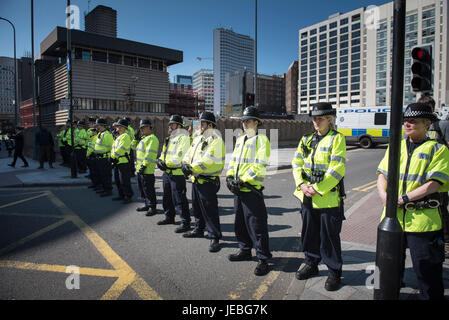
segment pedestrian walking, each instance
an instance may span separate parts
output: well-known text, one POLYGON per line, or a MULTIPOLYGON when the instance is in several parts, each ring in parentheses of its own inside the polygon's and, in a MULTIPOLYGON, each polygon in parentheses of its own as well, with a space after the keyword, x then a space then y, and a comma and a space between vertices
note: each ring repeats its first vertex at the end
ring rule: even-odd
POLYGON ((181 116, 177 115, 172 115, 169 121, 168 134, 170 135, 165 139, 161 154, 157 162, 157 167, 164 172, 162 176, 163 182, 163 207, 166 218, 158 222, 158 225, 175 224, 175 215, 178 214, 181 219, 181 226, 174 231, 177 233, 182 233, 190 230, 190 224, 191 220, 188 202, 186 196, 186 181, 182 169, 182 160, 185 154, 188 150, 190 146, 190 139, 183 127, 183 120, 181 116))
POLYGON ((113 200, 122 200, 126 204, 131 202, 132 200, 133 193, 131 185, 131 176, 129 163, 130 159, 129 153, 130 153, 131 140, 130 136, 126 133, 128 122, 122 118, 119 121, 113 124, 119 135, 115 140, 112 146, 110 158, 114 171, 114 177, 119 196, 112 199, 113 200))
POLYGON ((207 236, 210 241, 209 252, 216 252, 220 250, 219 240, 222 236, 219 215, 217 193, 220 188, 220 175, 224 167, 225 153, 225 146, 220 133, 216 128, 215 117, 213 113, 205 111, 200 115, 199 120, 201 124, 200 130, 185 156, 184 155, 182 170, 186 178, 190 177, 192 182, 192 209, 195 220, 195 226, 193 230, 182 235, 186 238, 195 238, 204 236, 204 230, 206 229, 208 234, 207 236))
POLYGON ((26 159, 23 154, 24 145, 25 143, 24 139, 23 128, 19 126, 17 126, 15 130, 15 134, 11 137, 14 141, 14 149, 13 162, 9 164, 8 165, 14 168, 17 161, 17 158, 19 158, 23 161, 23 165, 20 167, 29 167, 29 165, 26 159))
MULTIPOLYGON (((444 256, 442 224, 439 193, 448 191, 449 181, 449 149, 435 140, 427 138, 427 131, 436 117, 429 105, 421 103, 414 103, 407 106, 403 116, 405 138, 401 140, 401 147, 399 157, 399 180, 397 218, 404 232, 404 249, 403 256, 405 256, 405 247, 409 247, 414 271, 418 279, 420 294, 423 299, 444 300, 443 273, 444 256)), ((389 150, 388 148, 384 157, 380 163, 377 172, 378 177, 377 184, 378 192, 384 206, 381 220, 385 215, 389 150)))
POLYGON ((296 273, 297 279, 304 280, 318 274, 318 265, 322 259, 329 271, 325 284, 325 289, 329 291, 337 290, 341 284, 342 264, 341 243, 340 234, 344 217, 343 201, 344 197, 343 179, 345 174, 346 148, 345 137, 332 128, 336 111, 330 103, 322 102, 314 105, 311 114, 315 132, 302 137, 292 162, 293 174, 296 187, 294 194, 301 202, 300 210, 302 219, 302 229, 301 234, 302 246, 305 256, 305 262, 296 273))
POLYGON ((244 134, 237 139, 230 163, 226 175, 227 188, 234 194, 235 232, 236 238, 240 249, 238 253, 229 255, 228 259, 231 261, 238 261, 251 260, 252 256, 251 249, 255 248, 257 257, 259 261, 254 271, 257 276, 261 276, 267 274, 269 270, 268 260, 272 257, 269 247, 268 216, 264 200, 263 192, 263 183, 270 155, 271 149, 270 142, 267 136, 259 134, 258 129, 262 122, 257 108, 250 106, 245 109, 241 118, 244 131, 244 134))
POLYGON ((141 196, 144 200, 144 205, 135 209, 139 212, 146 212, 146 216, 152 216, 157 213, 156 209, 157 205, 155 186, 155 178, 154 174, 159 145, 159 141, 153 132, 153 125, 149 119, 142 119, 139 126, 140 134, 140 141, 137 142, 136 147, 136 169, 138 186, 141 196))
POLYGON ((36 134, 35 139, 37 147, 38 145, 38 150, 40 166, 39 165, 38 169, 44 169, 44 164, 47 160, 50 168, 53 168, 54 154, 54 143, 52 135, 45 126, 41 124, 39 130, 36 134))

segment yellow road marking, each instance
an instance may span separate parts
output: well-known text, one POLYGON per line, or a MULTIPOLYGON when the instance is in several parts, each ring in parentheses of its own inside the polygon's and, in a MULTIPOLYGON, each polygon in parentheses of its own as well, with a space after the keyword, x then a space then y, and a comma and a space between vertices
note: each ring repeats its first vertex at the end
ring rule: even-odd
MULTIPOLYGON (((12 268, 28 270, 43 271, 65 273, 67 273, 68 266, 60 265, 39 264, 35 263, 5 260, 0 260, 0 267, 12 268)), ((95 268, 79 267, 79 275, 97 276, 106 277, 118 277, 118 273, 116 270, 100 269, 95 268)))
MULTIPOLYGON (((125 261, 121 259, 119 255, 115 253, 112 249, 95 231, 82 220, 58 198, 50 191, 49 196, 50 200, 66 215, 68 219, 74 223, 91 242, 104 257, 115 269, 120 271, 120 277, 102 298, 103 299, 117 299, 125 289, 135 281, 136 274, 125 261)), ((153 299, 161 300, 162 298, 150 287, 148 285, 144 286, 142 284, 143 279, 139 279, 140 287, 139 285, 140 290, 135 292, 143 299, 146 297, 153 297, 153 299)))
POLYGON ((375 181, 372 181, 366 184, 352 189, 352 190, 361 191, 365 191, 376 186, 377 184, 377 180, 373 180, 375 181))
POLYGON ((271 271, 267 277, 262 283, 256 290, 252 297, 253 300, 258 300, 262 299, 264 295, 265 295, 269 288, 274 282, 278 277, 280 273, 280 271, 271 271))
MULTIPOLYGON (((118 277, 114 283, 102 297, 101 300, 118 299, 123 292, 130 285, 142 299, 162 300, 162 298, 134 271, 131 268, 119 255, 115 253, 109 245, 89 226, 59 199, 52 192, 48 190, 39 195, 18 201, 12 202, 2 206, 0 208, 10 207, 21 203, 39 198, 44 196, 48 196, 50 200, 61 212, 64 216, 46 215, 36 215, 28 213, 23 214, 17 213, 10 213, 4 215, 32 216, 60 218, 61 220, 1 249, 0 255, 13 249, 39 236, 64 224, 69 221, 76 225, 80 230, 103 256, 113 267, 113 270, 90 268, 79 268, 80 274, 95 276, 114 277, 118 277)), ((57 265, 39 264, 27 262, 0 260, 0 267, 5 267, 32 270, 55 272, 62 272, 66 273, 67 266, 57 265)))
POLYGON ((36 196, 32 197, 17 201, 9 203, 5 205, 0 206, 0 209, 6 208, 12 206, 28 201, 33 200, 38 198, 43 197, 48 195, 48 192, 45 192, 41 194, 36 196))
POLYGON ((47 232, 48 232, 66 223, 68 221, 65 219, 63 219, 42 229, 32 234, 25 237, 20 240, 13 243, 5 247, 0 250, 0 256, 7 252, 11 251, 27 242, 36 238, 47 232))

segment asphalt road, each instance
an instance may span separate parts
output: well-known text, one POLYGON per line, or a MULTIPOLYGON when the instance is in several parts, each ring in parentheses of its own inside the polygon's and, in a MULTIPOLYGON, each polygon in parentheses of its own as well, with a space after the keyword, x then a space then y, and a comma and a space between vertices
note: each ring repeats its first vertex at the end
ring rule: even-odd
MULTIPOLYGON (((135 197, 134 203, 126 205, 102 198, 86 187, 0 189, 0 299, 72 299, 76 300, 119 299, 213 300, 218 299, 282 299, 294 278, 294 274, 301 263, 299 233, 302 226, 298 208, 299 202, 293 196, 294 182, 289 168, 266 178, 265 187, 265 199, 269 215, 270 247, 274 256, 271 262, 272 271, 266 277, 256 277, 253 272, 258 260, 230 263, 226 256, 238 250, 234 235, 233 197, 226 187, 223 179, 219 194, 220 216, 223 235, 221 251, 214 253, 208 252, 209 241, 205 239, 186 239, 174 232, 175 225, 159 226, 155 223, 162 219, 162 204, 158 208, 161 213, 149 218, 134 210, 141 202, 135 197)), ((359 200, 376 186, 372 182, 376 180, 375 170, 386 149, 381 147, 369 150, 357 149, 349 151, 345 181, 347 193, 346 209, 359 200)), ((158 200, 162 198, 161 178, 156 183, 158 200)), ((188 200, 192 186, 188 183, 188 200)), ((134 190, 137 196, 137 186, 133 184, 134 190)))

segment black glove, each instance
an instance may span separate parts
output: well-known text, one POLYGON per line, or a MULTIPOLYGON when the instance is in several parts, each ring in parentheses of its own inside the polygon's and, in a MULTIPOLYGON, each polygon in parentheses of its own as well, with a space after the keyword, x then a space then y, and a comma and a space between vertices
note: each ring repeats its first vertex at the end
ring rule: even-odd
POLYGON ((157 166, 160 170, 165 171, 168 169, 167 166, 164 161, 163 161, 159 159, 157 161, 157 166))
POLYGON ((227 188, 232 192, 234 178, 231 176, 227 176, 226 178, 227 188))
POLYGON ((182 171, 186 179, 192 174, 192 167, 188 164, 183 163, 182 166, 182 171))
POLYGON ((233 193, 237 195, 240 191, 241 186, 242 188, 242 183, 240 179, 236 180, 231 176, 227 176, 226 180, 228 189, 233 193))
POLYGON ((146 166, 141 166, 138 172, 140 174, 144 174, 144 172, 146 168, 146 166))

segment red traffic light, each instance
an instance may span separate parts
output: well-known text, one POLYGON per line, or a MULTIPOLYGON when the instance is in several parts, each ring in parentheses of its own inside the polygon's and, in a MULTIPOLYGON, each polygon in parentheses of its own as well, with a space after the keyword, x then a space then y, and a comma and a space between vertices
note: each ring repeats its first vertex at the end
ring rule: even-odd
POLYGON ((426 58, 427 56, 427 51, 422 48, 414 48, 412 51, 412 57, 413 59, 422 60, 426 58))

